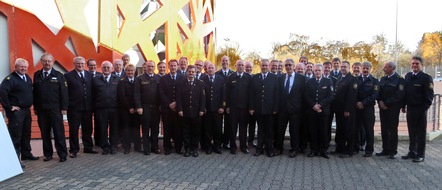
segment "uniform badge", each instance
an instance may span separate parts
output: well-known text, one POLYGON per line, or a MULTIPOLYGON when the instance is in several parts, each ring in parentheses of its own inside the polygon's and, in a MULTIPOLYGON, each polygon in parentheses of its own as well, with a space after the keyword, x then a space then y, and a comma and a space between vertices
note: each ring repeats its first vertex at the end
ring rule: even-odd
POLYGON ((232 85, 234 83, 236 83, 236 81, 232 81, 232 85))
POLYGON ((374 85, 374 90, 377 91, 379 90, 379 86, 378 85, 374 85))
POLYGON ((334 89, 333 86, 330 86, 331 91, 335 90, 334 89))
POLYGON ((434 84, 433 83, 429 83, 429 88, 432 89, 434 88, 434 84))
POLYGON ((399 90, 402 91, 404 90, 404 85, 403 84, 399 84, 399 90))
POLYGON ((66 87, 68 87, 67 82, 66 80, 65 82, 64 82, 66 87))
POLYGON ((150 83, 149 81, 145 82, 141 82, 142 85, 146 85, 150 83))
POLYGON ((10 80, 10 76, 9 76, 5 79, 10 80))
POLYGON ((226 106, 226 102, 223 102, 223 106, 226 106))
POLYGON ((354 89, 357 89, 358 86, 357 83, 354 83, 353 86, 354 89))

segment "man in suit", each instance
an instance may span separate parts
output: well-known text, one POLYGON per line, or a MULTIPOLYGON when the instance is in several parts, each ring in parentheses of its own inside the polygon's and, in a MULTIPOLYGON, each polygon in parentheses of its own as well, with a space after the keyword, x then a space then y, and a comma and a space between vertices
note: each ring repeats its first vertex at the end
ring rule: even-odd
MULTIPOLYGON (((248 127, 248 146, 253 148, 256 147, 256 143, 254 142, 255 138, 256 126, 256 119, 254 115, 252 115, 248 114, 249 118, 248 127)), ((253 66, 252 62, 248 61, 246 61, 245 64, 245 72, 251 76, 253 75, 253 66)))
POLYGON ((97 154, 98 152, 93 149, 92 132, 92 76, 90 72, 84 70, 85 63, 85 59, 80 56, 74 58, 73 62, 74 62, 75 69, 65 74, 66 81, 68 86, 69 104, 67 114, 69 125, 69 140, 70 150, 69 150, 71 158, 76 158, 80 148, 78 136, 78 131, 81 124, 82 136, 82 140, 84 148, 83 152, 86 153, 97 154))
MULTIPOLYGON (((358 78, 358 96, 356 106, 357 110, 356 112, 357 118, 355 124, 356 131, 361 131, 358 129, 364 129, 364 137, 362 138, 366 140, 365 152, 364 157, 371 157, 374 150, 373 148, 374 140, 375 109, 374 108, 376 99, 378 98, 379 92, 379 81, 371 75, 372 66, 370 62, 362 62, 362 74, 358 78)), ((354 138, 359 139, 357 134, 354 138)), ((358 149, 358 146, 354 147, 358 149)))
POLYGON ((270 65, 270 71, 271 73, 277 75, 278 77, 278 69, 279 61, 277 60, 271 60, 270 65))
POLYGON ((299 146, 300 136, 301 115, 303 111, 302 106, 302 99, 304 92, 306 82, 304 76, 294 73, 294 59, 286 59, 285 64, 286 74, 279 77, 278 81, 280 98, 279 103, 280 101, 278 120, 274 122, 278 124, 276 139, 275 142, 275 148, 276 150, 275 155, 281 155, 283 152, 283 148, 285 136, 287 125, 289 122, 290 143, 291 147, 288 156, 292 158, 296 156, 296 152, 299 146))
POLYGON ((341 62, 339 58, 336 57, 332 59, 332 63, 333 69, 331 72, 331 75, 337 77, 341 74, 340 70, 340 66, 341 62))
MULTIPOLYGON (((308 143, 309 139, 308 132, 309 125, 308 124, 308 120, 301 120, 300 128, 299 143, 299 147, 297 151, 299 153, 305 153, 305 149, 308 147, 308 143)), ((300 61, 305 61, 305 64, 303 62, 298 62, 300 63, 296 64, 294 72, 304 77, 306 82, 309 79, 304 75, 305 73, 305 65, 307 63, 307 58, 303 56, 300 59, 300 61)), ((305 112, 301 113, 301 118, 305 118, 306 116, 305 112)), ((305 103, 306 102, 302 102, 303 110, 306 110, 305 103)), ((297 154, 292 154, 292 157, 296 155, 297 154)))
POLYGON ((143 142, 144 154, 148 155, 152 152, 156 154, 160 154, 160 151, 158 147, 159 123, 160 117, 160 96, 159 85, 161 76, 154 74, 155 68, 155 63, 152 61, 147 61, 143 66, 144 74, 139 76, 135 84, 135 90, 134 94, 136 110, 141 117, 142 125, 143 137, 143 142))
POLYGON ((177 90, 178 90, 177 96, 176 107, 179 116, 182 117, 183 125, 183 137, 185 149, 184 157, 188 157, 191 155, 194 157, 198 157, 198 150, 199 142, 201 134, 201 118, 205 111, 205 98, 204 83, 200 80, 195 79, 196 68, 193 64, 187 67, 186 76, 186 80, 181 80, 177 90))
POLYGON ((120 78, 124 78, 125 76, 125 74, 123 70, 124 66, 123 65, 123 60, 119 59, 115 59, 113 63, 113 67, 114 69, 112 73, 113 74, 120 78))
POLYGON ((336 152, 341 154, 339 158, 344 158, 351 157, 354 153, 354 138, 355 134, 354 123, 355 115, 356 111, 355 108, 357 97, 357 91, 358 85, 357 80, 350 72, 350 65, 348 61, 343 61, 341 65, 341 73, 335 86, 336 120, 337 125, 336 134, 336 152))
POLYGON ((160 94, 161 108, 161 112, 163 120, 164 134, 163 142, 164 150, 164 154, 167 155, 171 154, 172 147, 171 140, 173 137, 176 154, 182 154, 182 136, 181 117, 178 117, 178 114, 176 110, 177 89, 178 82, 182 80, 185 80, 185 76, 177 73, 178 65, 178 61, 174 59, 170 59, 168 63, 169 70, 170 72, 161 78, 159 86, 160 94))
POLYGON ((304 98, 306 102, 307 112, 308 118, 310 122, 309 130, 310 140, 310 147, 311 151, 308 157, 313 157, 319 155, 329 160, 329 156, 327 152, 328 146, 327 127, 330 104, 332 100, 333 96, 332 88, 332 83, 330 79, 323 77, 323 65, 317 63, 313 68, 315 78, 310 79, 307 81, 304 98))
POLYGON ((166 67, 167 67, 165 62, 161 61, 157 64, 158 74, 160 77, 161 77, 165 75, 166 75, 166 67))
POLYGON ((200 143, 206 145, 205 150, 207 154, 211 154, 212 151, 218 154, 221 154, 222 130, 222 115, 226 108, 226 99, 225 82, 223 78, 215 74, 216 68, 213 63, 209 63, 206 70, 208 74, 201 79, 204 83, 206 95, 206 113, 203 118, 204 118, 203 133, 205 143, 200 143))
POLYGON ((179 70, 178 68, 177 73, 185 76, 186 75, 186 71, 188 66, 188 58, 184 56, 182 56, 179 60, 179 70))
POLYGON ((237 145, 236 144, 236 136, 239 126, 239 131, 240 149, 242 153, 248 154, 249 152, 247 148, 247 125, 249 121, 248 119, 249 115, 248 111, 249 105, 248 98, 251 96, 249 91, 251 80, 251 76, 244 72, 244 64, 243 60, 238 60, 235 65, 236 71, 229 76, 226 83, 226 94, 227 112, 229 115, 230 120, 230 124, 231 128, 229 137, 230 143, 230 154, 236 154, 237 145))
POLYGON ((383 70, 385 74, 381 79, 379 83, 379 92, 378 103, 380 110, 379 114, 380 116, 381 125, 382 147, 382 151, 376 154, 376 156, 387 156, 391 159, 395 159, 397 154, 398 134, 398 130, 399 118, 400 110, 403 105, 404 98, 405 92, 405 82, 404 78, 395 72, 396 67, 396 63, 392 62, 385 62, 383 70))
POLYGON ((297 74, 304 75, 305 71, 305 65, 302 63, 298 63, 297 65, 296 63, 295 70, 295 71, 297 74))
POLYGON ((127 65, 130 63, 130 58, 129 54, 124 54, 122 57, 123 65, 124 70, 126 66, 127 65))
MULTIPOLYGON (((333 85, 334 86, 336 85, 338 78, 341 74, 340 69, 341 62, 339 58, 335 57, 336 58, 333 58, 331 63, 333 68, 330 73, 331 77, 332 77, 333 85), (333 79, 334 77, 335 79, 335 80, 333 79)), ((330 129, 330 143, 331 141, 331 132, 333 121, 337 117, 336 110, 336 104, 334 98, 331 103, 330 110, 329 120, 328 125, 330 129)), ((335 95, 335 89, 333 89, 334 97, 335 95)), ((335 143, 337 143, 336 140, 336 133, 335 136, 335 143)), ((330 153, 334 154, 335 152, 333 151, 330 153)))
MULTIPOLYGON (((229 135, 231 132, 230 122, 230 118, 229 114, 226 113, 228 112, 224 112, 223 119, 224 123, 223 121, 223 139, 222 141, 224 150, 225 149, 230 149, 229 141, 229 135)), ((216 74, 222 77, 227 83, 228 76, 232 74, 234 72, 229 68, 230 62, 230 60, 228 56, 224 55, 221 59, 222 68, 216 72, 216 74)))
POLYGON ((203 70, 204 64, 202 60, 198 60, 193 64, 196 66, 196 70, 195 77, 196 79, 201 80, 202 77, 208 75, 204 73, 203 74, 203 70))
POLYGON ((264 146, 265 145, 266 152, 268 157, 273 157, 273 133, 274 129, 272 128, 274 115, 278 113, 279 107, 279 89, 277 76, 273 74, 269 73, 269 59, 262 59, 260 65, 261 69, 261 73, 255 74, 252 79, 251 83, 249 103, 250 108, 249 108, 251 116, 252 115, 256 114, 258 125, 258 144, 254 155, 257 156, 262 155, 264 146))
POLYGON ((138 99, 134 98, 135 90, 134 91, 135 85, 138 81, 135 76, 136 66, 130 63, 125 66, 125 73, 126 77, 120 79, 118 83, 117 90, 117 94, 119 106, 120 124, 123 131, 122 137, 123 141, 124 154, 128 154, 130 152, 132 141, 134 144, 134 151, 141 151, 140 123, 140 118, 136 111, 135 101, 138 99))
POLYGON ((423 61, 422 57, 414 56, 411 61, 411 66, 412 72, 407 73, 405 77, 405 104, 402 112, 407 112, 407 125, 410 139, 409 144, 409 153, 401 158, 404 159, 408 159, 412 158, 414 163, 423 162, 425 158, 425 153, 427 125, 427 112, 432 103, 434 95, 434 91, 433 89, 434 85, 431 76, 422 71, 423 65, 423 61))
POLYGON ((43 142, 44 161, 46 162, 52 160, 53 148, 51 138, 51 128, 53 133, 55 141, 55 147, 60 160, 60 162, 66 162, 67 150, 65 139, 65 133, 63 121, 63 115, 66 115, 69 103, 67 83, 63 74, 53 68, 54 60, 53 55, 45 53, 41 57, 41 62, 44 69, 34 72, 34 79, 33 91, 34 97, 34 111, 36 112, 43 142))
MULTIPOLYGON (((37 160, 40 158, 35 156, 31 153, 30 137, 31 139, 31 124, 32 120, 30 110, 33 103, 32 82, 31 77, 26 73, 29 65, 27 60, 20 58, 15 60, 14 71, 4 79, 0 85, 0 102, 2 105, 8 119, 8 131, 18 157, 19 159, 21 154, 21 160, 37 160)), ((26 167, 21 163, 22 168, 26 167)))
POLYGON ((283 72, 284 66, 284 62, 282 61, 278 61, 278 73, 277 71, 278 75, 282 75, 285 73, 283 72))
POLYGON ((90 59, 88 60, 87 61, 87 65, 88 69, 92 76, 92 78, 97 77, 95 76, 101 75, 101 73, 97 71, 96 72, 97 66, 97 64, 95 59, 90 59))
POLYGON ((93 79, 92 88, 93 99, 95 110, 95 119, 98 120, 100 132, 101 146, 103 155, 112 154, 117 154, 117 147, 119 140, 119 123, 118 100, 117 95, 118 83, 120 78, 113 74, 111 72, 113 68, 112 63, 108 61, 104 61, 101 65, 103 75, 93 79))

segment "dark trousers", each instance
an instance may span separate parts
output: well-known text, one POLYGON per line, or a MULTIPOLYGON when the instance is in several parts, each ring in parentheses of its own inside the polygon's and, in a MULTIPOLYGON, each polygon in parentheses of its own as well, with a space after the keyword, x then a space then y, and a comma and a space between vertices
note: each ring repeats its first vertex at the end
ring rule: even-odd
POLYGON ((308 115, 310 122, 309 132, 311 141, 310 142, 310 147, 312 151, 325 153, 327 151, 329 143, 328 140, 328 131, 327 131, 329 119, 329 115, 325 115, 321 113, 313 113, 308 115))
MULTIPOLYGON (((330 112, 328 121, 327 126, 327 136, 328 146, 329 148, 332 138, 332 126, 333 120, 336 115, 336 111, 335 107, 337 107, 332 103, 330 106, 330 112)), ((335 134, 335 142, 338 137, 336 135, 338 134, 335 134)))
POLYGON ((254 139, 255 141, 256 125, 256 119, 255 115, 250 115, 249 113, 248 118, 249 116, 248 129, 248 140, 247 140, 249 144, 253 144, 254 139))
POLYGON ((289 125, 290 143, 291 147, 290 150, 293 151, 297 151, 298 147, 299 147, 300 137, 300 124, 301 126, 299 115, 297 114, 291 114, 287 112, 280 112, 276 123, 278 123, 278 128, 275 143, 275 148, 279 150, 283 150, 284 140, 287 127, 288 123, 289 125))
POLYGON ((182 123, 182 117, 178 116, 177 112, 172 112, 168 113, 163 113, 162 115, 164 131, 163 145, 165 150, 170 150, 172 149, 172 145, 171 140, 173 136, 175 149, 177 153, 181 152, 183 144, 182 123))
POLYGON ((368 106, 370 107, 365 107, 364 109, 356 111, 356 118, 355 123, 356 131, 359 131, 359 134, 356 135, 355 136, 355 141, 356 143, 355 148, 358 148, 363 145, 362 140, 366 141, 365 146, 365 153, 370 154, 372 154, 374 150, 373 146, 374 142, 374 134, 375 114, 374 107, 372 106, 368 106), (361 131, 364 133, 360 135, 361 131), (363 135, 362 139, 361 135, 363 135))
POLYGON ((84 148, 84 150, 92 150, 93 148, 92 133, 92 112, 90 111, 86 111, 68 110, 67 114, 69 126, 69 143, 70 147, 69 152, 72 153, 78 153, 80 149, 79 140, 79 133, 78 133, 80 125, 81 125, 81 129, 82 135, 81 135, 84 148))
POLYGON ((337 125, 336 134, 337 139, 336 140, 336 152, 341 153, 353 155, 354 151, 355 129, 354 125, 355 111, 351 112, 349 117, 345 117, 344 115, 344 111, 342 110, 338 110, 336 116, 337 114, 336 121, 337 125))
MULTIPOLYGON (((308 147, 310 139, 309 138, 309 128, 310 124, 308 119, 302 119, 300 123, 299 136, 299 149, 302 151, 306 149, 308 147)), ((307 114, 303 113, 301 113, 301 118, 308 118, 307 114)))
POLYGON ((218 149, 221 147, 222 139, 222 115, 217 112, 207 112, 204 116, 204 129, 201 131, 204 131, 204 138, 206 142, 204 143, 207 147, 206 146, 207 150, 209 148, 218 149))
POLYGON ((197 117, 191 118, 187 117, 183 117, 183 136, 184 146, 186 150, 197 150, 198 148, 199 143, 201 134, 201 117, 197 117))
POLYGON ((132 141, 134 144, 134 150, 136 151, 140 151, 141 149, 140 125, 140 116, 136 113, 131 114, 128 110, 122 110, 121 108, 120 112, 120 116, 121 126, 123 129, 123 146, 124 150, 129 151, 131 148, 132 141))
POLYGON ((426 138, 427 126, 427 110, 425 106, 407 106, 407 123, 410 141, 409 142, 409 152, 415 156, 423 158, 425 157, 426 138))
POLYGON ((100 127, 99 121, 96 117, 96 113, 94 111, 93 116, 94 125, 93 129, 93 133, 95 146, 97 146, 101 147, 101 141, 100 136, 101 138, 100 130, 99 125, 100 127))
POLYGON ((231 128, 230 124, 231 124, 230 118, 230 114, 224 113, 223 116, 223 129, 222 142, 224 146, 228 145, 230 141, 231 128))
POLYGON ((101 142, 101 146, 104 151, 109 151, 109 149, 116 149, 119 142, 119 133, 118 135, 119 129, 119 112, 117 108, 109 108, 105 109, 98 109, 95 114, 95 118, 99 120, 100 136, 101 142))
POLYGON ((237 149, 236 140, 236 135, 238 131, 238 127, 239 129, 239 133, 240 149, 243 150, 247 148, 247 130, 248 118, 249 114, 248 109, 244 108, 230 108, 230 120, 231 122, 229 126, 231 126, 230 135, 230 148, 231 150, 235 150, 237 149))
POLYGON ((264 115, 258 115, 256 116, 258 125, 258 138, 257 149, 258 151, 262 151, 264 147, 264 145, 267 152, 268 153, 272 153, 273 151, 273 135, 274 137, 273 130, 274 132, 273 125, 273 115, 271 114, 268 114, 264 115))
POLYGON ((398 138, 398 127, 399 119, 400 107, 395 106, 397 107, 389 107, 388 109, 384 110, 380 109, 381 132, 382 140, 382 144, 383 152, 387 153, 388 154, 397 154, 398 138))
POLYGON ((29 108, 21 108, 20 110, 11 112, 12 111, 6 111, 6 115, 8 119, 8 130, 10 135, 16 152, 18 157, 20 157, 20 154, 25 157, 28 156, 28 157, 32 156, 31 149, 30 141, 31 137, 31 114, 29 108))
POLYGON ((59 157, 67 157, 67 150, 65 138, 65 133, 63 121, 63 117, 61 113, 61 110, 57 109, 52 109, 50 110, 37 110, 38 122, 39 127, 41 132, 41 135, 43 143, 43 152, 45 157, 53 156, 51 155, 54 153, 51 138, 51 128, 54 136, 56 150, 59 157))
POLYGON ((151 107, 143 106, 143 113, 141 117, 142 126, 142 130, 143 136, 142 134, 143 147, 144 153, 150 153, 152 149, 153 150, 158 150, 158 143, 159 127, 160 113, 158 107, 151 107))

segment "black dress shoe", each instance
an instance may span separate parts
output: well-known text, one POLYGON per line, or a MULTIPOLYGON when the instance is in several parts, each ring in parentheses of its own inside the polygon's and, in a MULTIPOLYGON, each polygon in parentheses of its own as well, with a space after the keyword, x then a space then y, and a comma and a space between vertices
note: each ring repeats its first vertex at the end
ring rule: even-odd
POLYGON ((330 159, 330 156, 325 152, 321 152, 320 155, 322 157, 328 159, 330 159))
POLYGON ((387 152, 382 151, 381 152, 374 154, 377 156, 387 156, 390 154, 385 153, 387 152))
POLYGON ((113 148, 111 148, 110 153, 111 154, 113 155, 117 153, 117 149, 113 148))
POLYGON ((189 157, 190 155, 190 150, 186 150, 184 153, 184 157, 189 157))
POLYGON ((102 155, 106 155, 109 154, 109 150, 103 150, 102 153, 102 155))
POLYGON ((412 160, 412 161, 416 163, 423 162, 424 162, 424 158, 422 157, 417 157, 412 160))
POLYGON ((405 154, 407 155, 401 156, 401 158, 406 160, 407 159, 413 159, 417 157, 412 153, 410 151, 409 153, 405 154))
POLYGON ((236 150, 234 149, 230 149, 230 154, 236 154, 236 150))
POLYGON ((372 153, 366 153, 362 156, 365 157, 372 157, 372 153))
POLYGON ((274 152, 274 156, 278 156, 283 154, 283 150, 277 150, 274 152))
POLYGON ((171 154, 171 150, 169 149, 165 149, 164 155, 170 155, 171 154))
POLYGON ((51 159, 52 161, 52 156, 46 156, 48 157, 44 157, 43 161, 46 162, 50 161, 51 159))
POLYGON ((90 154, 98 154, 98 151, 97 151, 93 149, 86 149, 82 152, 90 154))
POLYGON ((289 158, 293 158, 297 156, 297 152, 295 151, 291 151, 289 154, 289 158))
POLYGON ((230 149, 230 145, 228 144, 224 144, 222 147, 227 150, 230 149))
POLYGON ((21 156, 21 159, 22 161, 27 160, 36 161, 34 160, 39 160, 39 157, 37 156, 30 155, 28 156, 21 156))
POLYGON ((60 162, 64 162, 68 159, 65 157, 61 157, 59 161, 60 162))
POLYGON ((249 141, 248 146, 251 147, 255 148, 256 147, 256 143, 252 142, 250 142, 249 141))
POLYGON ((77 153, 70 153, 69 156, 71 158, 76 158, 77 157, 77 153))
POLYGON ((274 156, 273 152, 269 152, 265 155, 267 155, 267 157, 273 157, 274 156))
POLYGON ((261 150, 256 150, 256 153, 255 151, 254 156, 259 156, 263 153, 262 152, 261 150))
POLYGON ((205 151, 207 153, 205 154, 209 154, 208 155, 212 153, 212 150, 210 148, 205 151))
POLYGON ((151 154, 152 153, 145 151, 147 152, 142 153, 145 155, 146 155, 146 156, 151 154))
POLYGON ((315 156, 315 152, 313 151, 311 151, 308 155, 307 157, 314 157, 315 156))
POLYGON ((299 148, 298 152, 302 154, 306 153, 305 152, 305 149, 303 148, 299 148))
POLYGON ((361 151, 365 151, 365 150, 364 146, 360 146, 359 150, 361 151))
POLYGON ((129 154, 131 152, 128 150, 124 150, 124 154, 129 154))
POLYGON ((353 156, 350 154, 342 154, 338 157, 341 158, 348 158, 353 156))
POLYGON ((198 157, 198 151, 196 150, 195 149, 192 153, 192 157, 198 157))
POLYGON ((218 148, 216 148, 212 151, 218 154, 222 154, 222 151, 218 148))
POLYGON ((245 154, 249 154, 249 150, 245 148, 246 149, 241 149, 241 153, 242 152, 245 154))
POLYGON ((155 154, 161 154, 161 151, 158 149, 152 149, 151 152, 155 154))
POLYGON ((334 155, 342 153, 340 151, 334 150, 329 153, 333 155, 334 155))
POLYGON ((391 159, 396 159, 396 155, 394 154, 390 154, 388 158, 391 159))

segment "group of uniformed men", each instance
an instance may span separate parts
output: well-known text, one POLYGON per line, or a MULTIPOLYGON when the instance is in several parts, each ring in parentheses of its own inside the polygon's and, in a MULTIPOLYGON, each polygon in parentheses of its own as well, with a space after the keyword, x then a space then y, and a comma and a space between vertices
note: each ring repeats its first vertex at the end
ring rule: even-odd
POLYGON ((23 160, 39 160, 31 152, 30 142, 31 120, 30 106, 34 105, 43 141, 44 161, 51 161, 52 155, 51 130, 55 141, 55 147, 61 163, 68 157, 75 158, 80 150, 78 131, 80 127, 84 153, 99 153, 92 147, 101 146, 103 155, 117 153, 117 145, 121 142, 125 154, 129 153, 133 142, 134 150, 148 155, 152 153, 161 154, 158 143, 159 125, 162 119, 164 137, 163 144, 165 156, 171 154, 172 150, 187 157, 197 157, 199 147, 208 154, 214 152, 220 154, 222 148, 228 149, 232 155, 237 151, 236 137, 239 129, 239 150, 248 155, 248 147, 256 148, 254 156, 265 154, 269 157, 283 154, 285 134, 288 125, 290 137, 289 157, 295 157, 309 146, 310 150, 308 157, 320 156, 329 159, 328 149, 331 141, 331 127, 334 116, 336 117, 336 149, 330 152, 338 154, 340 158, 350 157, 360 151, 365 151, 364 157, 373 156, 375 109, 376 100, 379 107, 382 133, 382 151, 376 154, 394 159, 397 152, 399 110, 406 111, 410 140, 409 153, 401 157, 416 162, 424 162, 427 109, 431 106, 433 95, 433 83, 431 77, 422 71, 423 61, 419 56, 411 59, 412 71, 404 78, 395 72, 396 65, 393 61, 384 63, 385 76, 379 81, 371 75, 372 66, 370 62, 354 63, 350 74, 350 63, 337 58, 322 64, 312 64, 303 56, 295 66, 293 58, 282 61, 262 59, 260 63, 261 72, 252 75, 253 63, 240 60, 235 62, 236 72, 229 69, 229 59, 226 55, 221 58, 222 68, 216 72, 216 66, 209 61, 198 60, 190 66, 186 57, 169 60, 167 66, 169 71, 166 75, 166 63, 149 61, 143 64, 143 74, 137 76, 136 66, 130 63, 130 58, 127 54, 113 62, 105 61, 101 64, 102 73, 96 72, 97 64, 94 59, 86 60, 81 56, 73 58, 74 69, 64 75, 53 68, 54 60, 52 54, 45 54, 41 57, 42 69, 34 73, 33 83, 27 72, 28 62, 20 58, 15 61, 15 71, 4 79, 0 87, 0 100, 8 118, 8 128, 18 156, 23 160), (69 125, 69 154, 65 141, 63 117, 66 113, 69 125), (256 122, 258 127, 257 134, 257 144, 254 143, 256 122), (154 74, 156 65, 159 72, 154 74))

